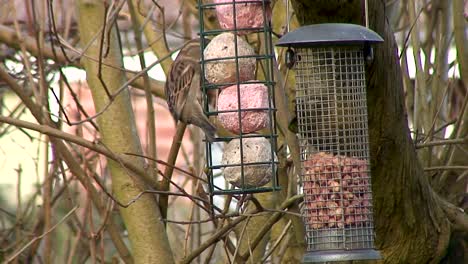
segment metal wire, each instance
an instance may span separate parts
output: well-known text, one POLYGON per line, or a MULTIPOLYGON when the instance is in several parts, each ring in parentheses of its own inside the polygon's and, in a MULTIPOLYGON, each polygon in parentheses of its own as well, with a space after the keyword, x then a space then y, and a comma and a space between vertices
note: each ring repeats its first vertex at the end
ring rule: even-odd
POLYGON ((287 31, 286 33, 290 32, 290 17, 289 4, 289 0, 286 0, 286 27, 287 31))
POLYGON ((344 47, 296 48, 297 60, 296 69, 296 98, 301 157, 301 173, 305 198, 302 212, 306 226, 308 251, 339 249, 343 250, 356 249, 374 249, 371 185, 369 159, 367 113, 364 61, 362 47, 344 47))
POLYGON ((260 133, 241 133, 237 135, 216 138, 216 142, 227 142, 238 139, 240 142, 240 155, 238 164, 222 164, 218 161, 216 144, 206 142, 207 163, 210 192, 211 196, 219 194, 241 194, 274 191, 280 189, 277 177, 277 166, 278 162, 275 158, 277 146, 276 140, 277 136, 276 123, 276 112, 274 96, 273 60, 274 56, 274 51, 271 36, 271 25, 269 19, 266 15, 268 5, 270 1, 266 0, 261 1, 264 21, 263 27, 237 28, 237 20, 236 7, 241 5, 252 4, 259 4, 259 1, 242 1, 227 3, 205 3, 201 0, 198 0, 198 5, 200 18, 201 58, 201 68, 202 76, 205 76, 205 65, 209 63, 222 63, 228 61, 234 61, 236 66, 236 81, 214 84, 202 77, 202 89, 204 93, 204 110, 208 116, 216 116, 222 113, 233 113, 237 114, 239 122, 239 130, 243 132, 241 120, 242 113, 249 111, 264 111, 268 114, 269 122, 269 126, 260 133), (234 34, 234 44, 235 52, 234 56, 226 56, 214 59, 205 59, 203 52, 207 45, 205 40, 226 32, 230 32, 234 34), (267 87, 268 93, 268 107, 243 109, 241 107, 241 100, 240 95, 241 93, 240 84, 258 83, 263 84, 267 87), (207 12, 212 12, 217 5, 232 5, 234 21, 234 29, 206 29, 203 22, 207 12), (207 95, 209 91, 221 91, 223 87, 237 85, 237 109, 220 111, 214 109, 210 109, 207 95), (244 161, 244 142, 250 138, 265 138, 270 142, 271 150, 270 148, 271 156, 268 160, 257 162, 248 162, 244 161), (260 49, 259 54, 250 56, 243 56, 239 55, 238 40, 243 37, 237 34, 247 30, 251 34, 257 34, 263 41, 264 46, 260 49), (245 185, 245 169, 257 166, 268 167, 271 171, 272 175, 271 184, 260 187, 253 187, 245 185), (252 58, 256 59, 258 65, 257 70, 262 70, 261 74, 257 73, 257 75, 263 75, 264 79, 243 81, 240 80, 240 63, 248 58, 252 58), (216 181, 214 175, 227 168, 233 167, 239 167, 241 172, 240 186, 237 187, 230 184, 225 185, 224 182, 220 183, 216 181))
POLYGON ((366 0, 364 1, 365 5, 365 27, 368 28, 369 28, 369 24, 368 11, 368 0, 366 0))

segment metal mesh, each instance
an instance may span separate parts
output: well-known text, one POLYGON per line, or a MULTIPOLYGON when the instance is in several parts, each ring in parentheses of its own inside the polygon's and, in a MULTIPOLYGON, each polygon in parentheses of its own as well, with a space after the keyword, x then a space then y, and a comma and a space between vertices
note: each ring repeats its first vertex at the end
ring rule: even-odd
POLYGON ((221 64, 231 62, 235 62, 236 76, 235 81, 227 81, 215 84, 208 82, 207 78, 202 78, 201 82, 204 95, 204 109, 206 114, 216 120, 221 115, 234 115, 238 116, 236 120, 240 133, 230 133, 223 136, 218 135, 214 143, 206 142, 207 164, 210 195, 257 193, 280 190, 277 174, 277 166, 278 162, 276 156, 277 147, 276 114, 274 88, 274 48, 271 37, 271 24, 269 20, 269 0, 214 3, 198 0, 198 5, 201 22, 213 15, 217 6, 232 7, 233 29, 206 29, 204 23, 200 23, 201 51, 201 72, 204 77, 208 64, 221 64), (227 32, 234 33, 234 44, 235 56, 222 56, 215 58, 207 59, 203 52, 208 44, 206 40, 227 32), (260 84, 266 87, 267 106, 259 108, 243 108, 241 85, 260 84), (237 102, 232 110, 221 110, 215 109, 208 104, 209 94, 218 94, 227 87, 233 85, 237 86, 237 102), (250 6, 261 7, 264 24, 260 26, 244 28, 236 24, 243 19, 235 13, 242 7, 250 6), (244 133, 242 119, 249 112, 266 113, 268 124, 262 129, 244 133), (256 34, 261 44, 255 55, 247 56, 239 55, 238 41, 245 38, 242 34, 256 34), (265 149, 268 157, 260 157, 256 162, 248 162, 246 153, 249 146, 258 147, 251 142, 259 142, 259 140, 268 141, 268 145, 265 149), (240 76, 242 62, 254 58, 257 66, 256 79, 241 81, 240 76), (237 157, 238 162, 223 164, 221 156, 226 149, 226 144, 234 141, 238 142, 238 151, 231 153, 237 157), (226 175, 229 171, 236 175, 240 174, 239 180, 234 183, 228 181, 226 175), (249 179, 266 178, 265 182, 258 180, 261 184, 249 184, 254 181, 249 179), (220 149, 220 143, 224 143, 224 149, 220 149))
POLYGON ((301 154, 301 174, 305 199, 302 211, 306 226, 308 251, 339 249, 345 250, 374 248, 371 187, 369 163, 367 114, 364 62, 361 47, 324 47, 322 48, 308 48, 296 49, 297 58, 296 71, 296 102, 301 154))

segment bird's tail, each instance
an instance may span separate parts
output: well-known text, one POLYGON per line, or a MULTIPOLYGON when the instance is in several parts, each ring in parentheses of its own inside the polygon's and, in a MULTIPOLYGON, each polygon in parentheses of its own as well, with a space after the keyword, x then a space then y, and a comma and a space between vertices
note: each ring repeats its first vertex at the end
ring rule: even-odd
POLYGON ((215 138, 216 128, 209 120, 206 116, 202 114, 197 118, 193 118, 192 123, 191 121, 192 124, 197 126, 202 129, 205 134, 206 137, 209 142, 214 142, 215 138))

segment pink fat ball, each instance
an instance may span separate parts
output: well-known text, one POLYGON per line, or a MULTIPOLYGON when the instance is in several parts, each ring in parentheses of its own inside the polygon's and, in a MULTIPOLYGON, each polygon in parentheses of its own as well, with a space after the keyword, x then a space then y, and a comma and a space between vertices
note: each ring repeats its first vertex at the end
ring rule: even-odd
MULTIPOLYGON (((268 97, 268 89, 264 84, 258 83, 253 84, 240 84, 240 108, 244 110, 249 109, 253 109, 246 111, 241 111, 240 115, 241 117, 242 133, 250 133, 255 132, 268 126, 269 124, 269 117, 268 110, 254 110, 260 108, 269 108, 268 97)), ((233 85, 222 90, 218 99, 218 111, 235 110, 234 112, 218 113, 218 119, 224 128, 236 134, 240 134, 240 127, 238 107, 238 100, 237 85, 233 85)))
MULTIPOLYGON (((264 26, 265 17, 266 14, 266 20, 269 21, 271 17, 271 9, 269 3, 269 1, 265 1, 265 7, 263 7, 262 0, 258 0, 255 2, 250 2, 253 0, 214 0, 214 3, 226 3, 223 5, 216 5, 216 11, 219 23, 221 28, 231 30, 237 28, 237 29, 260 28, 264 26), (236 25, 234 25, 234 15, 233 2, 235 2, 236 20, 236 25), (264 14, 264 8, 265 10, 265 16, 264 14)), ((241 35, 249 33, 249 30, 241 30, 236 33, 241 35)))

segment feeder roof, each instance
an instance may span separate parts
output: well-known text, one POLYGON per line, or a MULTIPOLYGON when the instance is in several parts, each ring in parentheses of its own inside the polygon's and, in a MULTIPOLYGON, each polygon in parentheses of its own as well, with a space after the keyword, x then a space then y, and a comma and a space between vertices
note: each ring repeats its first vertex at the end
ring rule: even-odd
POLYGON ((310 47, 328 44, 337 45, 352 45, 368 43, 376 43, 383 42, 383 39, 375 32, 363 26, 353 24, 337 23, 326 23, 322 24, 317 24, 304 26, 297 29, 284 35, 276 44, 278 46, 305 47, 310 47))

